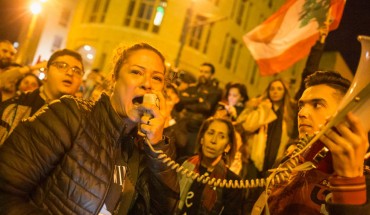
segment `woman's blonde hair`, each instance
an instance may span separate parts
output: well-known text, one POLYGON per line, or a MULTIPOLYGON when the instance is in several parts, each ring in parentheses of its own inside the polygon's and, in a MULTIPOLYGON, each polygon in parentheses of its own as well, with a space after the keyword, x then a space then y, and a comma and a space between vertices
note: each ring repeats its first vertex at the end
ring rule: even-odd
POLYGON ((164 68, 166 68, 165 65, 165 59, 161 52, 152 46, 146 43, 138 43, 131 46, 126 46, 122 44, 121 44, 115 49, 113 59, 112 66, 113 64, 113 76, 114 80, 117 80, 119 72, 122 66, 133 52, 140 50, 149 50, 154 52, 161 58, 164 68))

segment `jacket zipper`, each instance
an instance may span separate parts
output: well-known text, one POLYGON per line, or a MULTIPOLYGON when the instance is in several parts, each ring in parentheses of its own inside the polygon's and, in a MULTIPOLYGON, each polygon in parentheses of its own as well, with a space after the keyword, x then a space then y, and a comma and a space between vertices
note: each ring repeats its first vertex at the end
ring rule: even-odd
POLYGON ((116 162, 117 154, 117 150, 120 143, 122 133, 124 133, 126 129, 127 125, 125 124, 120 136, 114 147, 114 157, 113 161, 111 174, 110 177, 108 186, 106 191, 103 197, 103 201, 100 204, 97 211, 93 214, 98 215, 102 208, 105 202, 105 200, 108 194, 109 190, 110 187, 112 183, 112 179, 114 174, 114 167, 116 162))

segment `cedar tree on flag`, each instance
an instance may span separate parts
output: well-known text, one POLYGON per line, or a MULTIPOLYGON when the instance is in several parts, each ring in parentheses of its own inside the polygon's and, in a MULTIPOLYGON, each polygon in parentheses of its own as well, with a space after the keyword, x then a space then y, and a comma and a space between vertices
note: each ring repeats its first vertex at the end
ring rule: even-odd
POLYGON ((329 30, 335 30, 338 26, 340 22, 345 4, 345 0, 287 0, 287 2, 274 14, 261 24, 242 37, 244 41, 258 65, 262 76, 272 75, 280 72, 288 68, 296 62, 309 54, 311 48, 319 38, 319 30, 325 27, 326 20, 330 20, 329 30))

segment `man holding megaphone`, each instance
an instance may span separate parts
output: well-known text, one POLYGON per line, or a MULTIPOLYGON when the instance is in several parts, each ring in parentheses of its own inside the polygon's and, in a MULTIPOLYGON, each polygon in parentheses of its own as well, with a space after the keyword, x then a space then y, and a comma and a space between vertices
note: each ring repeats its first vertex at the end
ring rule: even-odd
MULTIPOLYGON (((310 161, 307 155, 319 144, 327 147, 330 152, 323 156, 324 158, 315 166, 316 168, 299 172, 294 172, 287 183, 273 187, 268 201, 270 214, 369 214, 370 208, 369 200, 370 196, 370 179, 364 167, 364 158, 369 146, 367 131, 359 120, 359 117, 350 112, 345 116, 346 121, 337 124, 319 137, 320 143, 316 142, 300 155, 300 159, 304 159, 305 162, 310 161)), ((340 104, 350 86, 350 82, 342 77, 339 73, 318 71, 306 78, 305 83, 306 88, 298 102, 299 109, 298 116, 298 126, 300 139, 309 142, 311 138, 319 133, 337 111, 340 104)))

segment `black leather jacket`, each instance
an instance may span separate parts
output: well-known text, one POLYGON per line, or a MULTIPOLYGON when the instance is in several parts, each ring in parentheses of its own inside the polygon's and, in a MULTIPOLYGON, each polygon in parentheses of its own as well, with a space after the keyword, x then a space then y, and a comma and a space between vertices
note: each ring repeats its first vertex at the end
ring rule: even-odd
MULTIPOLYGON (((114 158, 119 145, 119 138, 125 126, 123 120, 114 110, 107 95, 103 94, 100 100, 94 104, 75 99, 68 96, 54 102, 18 126, 0 149, 0 214, 98 214, 104 203, 113 180, 114 158)), ((156 154, 144 144, 142 149, 137 148, 142 155, 140 160, 139 169, 143 169, 138 177, 133 202, 129 213, 136 214, 171 214, 177 203, 179 189, 175 171, 168 168, 156 158, 156 154)), ((163 142, 155 145, 155 149, 163 150, 169 157, 174 155, 169 145, 163 142)))

